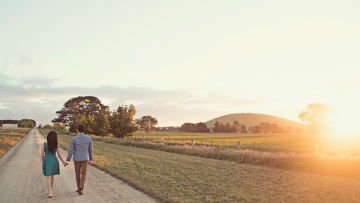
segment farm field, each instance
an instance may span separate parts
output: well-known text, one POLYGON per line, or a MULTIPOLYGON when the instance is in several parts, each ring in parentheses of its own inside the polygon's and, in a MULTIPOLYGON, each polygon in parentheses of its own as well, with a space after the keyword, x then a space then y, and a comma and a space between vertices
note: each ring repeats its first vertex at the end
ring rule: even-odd
POLYGON ((314 146, 312 136, 301 133, 263 134, 254 134, 248 133, 244 134, 240 133, 196 133, 174 132, 150 132, 148 133, 139 131, 134 134, 133 139, 138 140, 142 140, 150 142, 160 142, 176 144, 187 144, 206 145, 210 145, 228 147, 237 147, 239 142, 241 149, 251 149, 269 151, 288 151, 301 153, 314 152, 316 147, 314 146))
MULTIPOLYGON (((360 193, 360 182, 358 179, 323 176, 300 172, 281 170, 269 167, 265 167, 248 164, 241 164, 233 162, 178 154, 161 151, 127 146, 94 140, 95 162, 97 166, 159 199, 168 202, 285 202, 311 202, 315 199, 320 202, 356 202, 360 193)), ((72 137, 66 134, 59 134, 59 139, 62 146, 68 147, 72 137)), ((48 130, 41 130, 46 134, 48 130)))
POLYGON ((186 145, 200 145, 247 149, 270 152, 281 152, 304 153, 310 153, 325 152, 330 155, 337 155, 341 154, 345 155, 356 156, 360 155, 360 150, 357 145, 360 141, 360 135, 353 137, 357 137, 356 139, 348 140, 344 139, 344 140, 333 139, 332 135, 328 135, 326 134, 319 137, 318 135, 307 133, 281 133, 277 134, 273 133, 264 134, 258 133, 259 134, 244 133, 246 134, 238 133, 196 133, 174 132, 150 132, 148 133, 139 131, 133 134, 132 139, 136 141, 186 145))
POLYGON ((28 133, 30 129, 26 128, 0 128, 0 158, 13 146, 26 135, 27 131, 28 133))

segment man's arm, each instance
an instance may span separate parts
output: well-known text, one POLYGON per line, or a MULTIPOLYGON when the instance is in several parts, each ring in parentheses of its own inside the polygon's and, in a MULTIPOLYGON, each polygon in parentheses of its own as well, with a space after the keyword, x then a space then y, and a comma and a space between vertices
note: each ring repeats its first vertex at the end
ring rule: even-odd
POLYGON ((75 143, 74 138, 73 138, 71 143, 70 146, 68 153, 68 155, 66 161, 66 162, 70 162, 71 158, 74 153, 75 143))
POLYGON ((93 160, 93 144, 92 139, 90 139, 89 148, 89 158, 92 163, 93 160))

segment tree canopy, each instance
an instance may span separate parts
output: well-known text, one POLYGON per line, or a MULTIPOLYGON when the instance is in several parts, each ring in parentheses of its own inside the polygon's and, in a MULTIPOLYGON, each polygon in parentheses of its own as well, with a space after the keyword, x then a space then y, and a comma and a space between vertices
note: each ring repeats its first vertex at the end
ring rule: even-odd
POLYGON ((328 115, 331 111, 331 108, 328 106, 324 104, 318 103, 311 103, 299 114, 299 118, 305 122, 309 124, 322 123, 326 122, 328 115))
POLYGON ((100 100, 96 97, 92 96, 78 96, 70 99, 66 102, 61 110, 57 111, 58 117, 53 120, 54 123, 60 123, 70 128, 70 132, 76 132, 77 125, 84 124, 89 134, 90 133, 95 133, 95 118, 102 115, 106 111, 108 111, 108 107, 102 104, 100 100))
POLYGON ((158 123, 157 119, 149 115, 150 116, 143 116, 141 119, 137 120, 138 125, 148 133, 151 129, 152 131, 158 123))
POLYGON ((36 121, 32 119, 23 119, 19 120, 17 124, 19 126, 17 127, 24 128, 34 128, 36 125, 36 121))
POLYGON ((134 119, 134 117, 136 113, 136 109, 134 105, 126 106, 127 105, 123 106, 119 106, 117 110, 112 112, 112 114, 110 120, 110 131, 117 137, 123 138, 125 136, 130 135, 134 132, 138 130, 137 124, 136 123, 134 119))

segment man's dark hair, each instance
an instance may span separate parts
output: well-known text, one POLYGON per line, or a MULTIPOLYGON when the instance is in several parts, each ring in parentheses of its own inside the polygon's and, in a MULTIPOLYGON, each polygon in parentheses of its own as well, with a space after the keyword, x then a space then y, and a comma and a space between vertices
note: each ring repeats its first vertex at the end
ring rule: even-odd
POLYGON ((80 133, 84 133, 85 132, 85 128, 84 125, 78 125, 77 129, 80 133))

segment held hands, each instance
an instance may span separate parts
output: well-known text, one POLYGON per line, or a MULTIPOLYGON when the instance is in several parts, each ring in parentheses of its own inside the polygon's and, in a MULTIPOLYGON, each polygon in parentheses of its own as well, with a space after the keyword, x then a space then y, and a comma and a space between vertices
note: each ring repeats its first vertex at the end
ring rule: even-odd
MULTIPOLYGON (((69 162, 63 161, 64 168, 65 167, 69 165, 69 162)), ((93 161, 89 161, 89 164, 92 165, 94 164, 93 161)))

